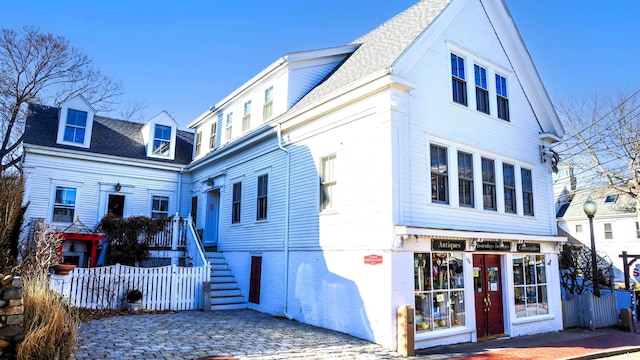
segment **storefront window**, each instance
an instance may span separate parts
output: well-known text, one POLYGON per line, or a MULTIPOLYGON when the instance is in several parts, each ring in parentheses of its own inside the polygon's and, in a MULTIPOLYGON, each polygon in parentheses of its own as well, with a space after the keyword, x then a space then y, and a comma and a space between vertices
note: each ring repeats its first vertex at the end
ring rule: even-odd
POLYGON ((513 262, 514 288, 516 317, 524 317, 548 314, 547 290, 545 256, 543 255, 514 255, 513 262))
POLYGON ((465 325, 463 253, 415 253, 414 258, 415 296, 415 317, 416 331, 420 332, 441 330, 465 325))

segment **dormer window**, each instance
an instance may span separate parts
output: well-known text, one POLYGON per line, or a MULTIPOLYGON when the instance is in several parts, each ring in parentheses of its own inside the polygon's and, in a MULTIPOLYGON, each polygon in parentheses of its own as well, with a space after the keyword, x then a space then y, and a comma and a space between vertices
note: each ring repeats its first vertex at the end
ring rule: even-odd
POLYGON ((70 109, 68 109, 67 114, 67 119, 65 127, 63 140, 66 142, 71 142, 81 144, 83 144, 85 138, 87 123, 87 112, 70 109))
POLYGON ((155 130, 153 144, 153 154, 161 156, 169 156, 170 152, 171 138, 171 127, 162 125, 156 125, 155 130))
POLYGON ((615 203, 617 201, 618 195, 616 194, 614 195, 608 195, 605 200, 605 203, 615 203))

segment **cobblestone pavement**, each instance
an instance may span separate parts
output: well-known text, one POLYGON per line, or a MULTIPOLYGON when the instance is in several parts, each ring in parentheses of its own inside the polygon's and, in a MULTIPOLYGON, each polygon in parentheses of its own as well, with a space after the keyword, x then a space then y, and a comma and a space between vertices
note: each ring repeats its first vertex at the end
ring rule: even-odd
POLYGON ((75 359, 195 359, 202 357, 227 356, 242 359, 398 359, 403 357, 376 344, 344 334, 315 327, 251 310, 210 312, 192 311, 173 313, 110 317, 82 324, 78 333, 78 349, 75 359))

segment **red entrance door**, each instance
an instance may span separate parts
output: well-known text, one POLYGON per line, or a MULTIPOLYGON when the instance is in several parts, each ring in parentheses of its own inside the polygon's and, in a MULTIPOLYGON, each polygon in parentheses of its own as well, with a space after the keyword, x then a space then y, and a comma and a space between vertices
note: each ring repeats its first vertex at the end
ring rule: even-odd
POLYGON ((475 306, 477 337, 481 338, 504 333, 504 321, 503 312, 500 256, 488 254, 473 254, 473 261, 474 290, 475 300, 475 306))

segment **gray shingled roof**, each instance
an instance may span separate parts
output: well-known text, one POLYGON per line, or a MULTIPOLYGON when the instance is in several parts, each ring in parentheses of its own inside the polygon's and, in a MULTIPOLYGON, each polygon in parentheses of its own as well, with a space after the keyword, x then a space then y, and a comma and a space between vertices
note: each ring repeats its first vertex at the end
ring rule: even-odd
POLYGON ((102 117, 95 115, 94 120, 90 148, 86 149, 72 146, 57 144, 58 114, 59 108, 39 105, 29 105, 30 114, 27 119, 25 129, 24 144, 30 144, 90 153, 109 155, 133 159, 141 159, 166 163, 182 164, 187 165, 192 159, 192 152, 194 137, 193 133, 181 130, 177 131, 176 153, 174 160, 153 158, 147 157, 141 130, 144 124, 133 122, 102 117))
POLYGON ((357 50, 321 83, 312 90, 295 105, 292 110, 303 107, 337 90, 378 71, 391 68, 393 64, 416 39, 449 4, 451 0, 422 0, 416 4, 381 25, 367 34, 355 40, 350 44, 360 44, 357 50))
POLYGON ((595 216, 615 215, 626 214, 635 214, 636 210, 636 201, 629 196, 608 188, 599 188, 586 191, 579 191, 575 194, 563 213, 558 213, 558 217, 570 218, 575 217, 586 217, 582 206, 590 195, 592 199, 597 205, 597 212, 595 216), (618 195, 618 196, 615 202, 606 203, 605 201, 608 195, 618 195))

